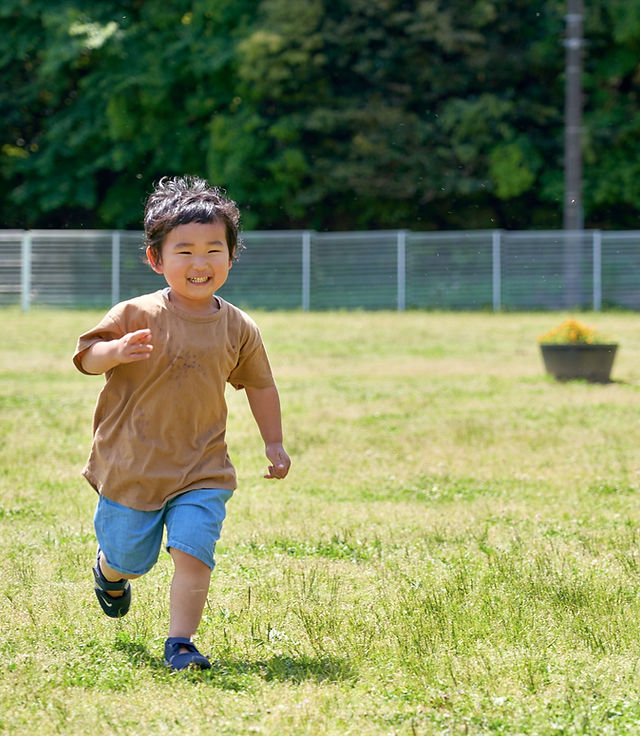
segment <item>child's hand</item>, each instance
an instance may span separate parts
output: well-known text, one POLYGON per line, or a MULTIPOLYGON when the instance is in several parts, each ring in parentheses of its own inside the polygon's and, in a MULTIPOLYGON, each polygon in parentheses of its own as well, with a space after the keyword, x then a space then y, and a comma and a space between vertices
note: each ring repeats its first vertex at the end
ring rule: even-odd
POLYGON ((288 473, 291 463, 290 459, 281 443, 271 443, 266 445, 265 449, 267 458, 273 464, 268 467, 268 473, 264 477, 268 479, 283 479, 288 473))
POLYGON ((114 342, 115 354, 118 363, 128 363, 148 359, 153 348, 151 341, 151 330, 146 328, 126 334, 114 342))
POLYGON ((90 374, 102 374, 121 364, 148 359, 153 348, 151 341, 151 331, 147 329, 142 329, 137 331, 129 333, 118 339, 97 342, 92 345, 82 354, 81 363, 84 370, 90 374))

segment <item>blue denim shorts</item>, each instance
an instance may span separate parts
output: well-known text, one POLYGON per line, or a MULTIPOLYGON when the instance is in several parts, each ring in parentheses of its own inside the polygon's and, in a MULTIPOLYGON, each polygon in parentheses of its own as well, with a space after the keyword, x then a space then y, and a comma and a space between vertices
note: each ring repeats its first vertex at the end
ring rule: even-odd
POLYGON ((161 549, 165 525, 167 530, 166 549, 175 548, 195 557, 213 569, 215 564, 214 553, 226 512, 226 504, 234 491, 218 489, 198 489, 183 493, 169 500, 162 509, 155 511, 142 511, 123 506, 100 495, 94 518, 94 526, 98 542, 109 566, 121 574, 142 575, 149 571, 157 561, 161 549))

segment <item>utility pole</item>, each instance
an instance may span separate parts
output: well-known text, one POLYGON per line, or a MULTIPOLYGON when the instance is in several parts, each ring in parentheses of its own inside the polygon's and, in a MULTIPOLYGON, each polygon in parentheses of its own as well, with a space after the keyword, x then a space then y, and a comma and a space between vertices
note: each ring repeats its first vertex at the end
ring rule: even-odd
POLYGON ((581 306, 581 281, 580 276, 582 253, 583 208, 582 202, 582 111, 583 23, 583 0, 567 0, 565 51, 565 124, 564 147, 564 194, 563 225, 565 232, 564 247, 565 299, 566 307, 581 306))

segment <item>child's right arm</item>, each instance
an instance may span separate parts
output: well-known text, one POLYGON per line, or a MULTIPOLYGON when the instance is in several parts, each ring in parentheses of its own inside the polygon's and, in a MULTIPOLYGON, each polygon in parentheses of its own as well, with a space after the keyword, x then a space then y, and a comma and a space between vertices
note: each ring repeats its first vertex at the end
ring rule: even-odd
POLYGON ((129 333, 118 339, 96 342, 84 351, 81 357, 82 368, 89 374, 101 374, 106 372, 118 365, 148 359, 153 348, 151 341, 151 332, 148 328, 129 333))

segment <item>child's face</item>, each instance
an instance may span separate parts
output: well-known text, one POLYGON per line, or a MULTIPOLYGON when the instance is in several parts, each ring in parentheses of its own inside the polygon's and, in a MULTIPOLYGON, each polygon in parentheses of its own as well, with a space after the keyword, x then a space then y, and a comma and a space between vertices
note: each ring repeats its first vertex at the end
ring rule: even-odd
POLYGON ((154 261, 152 253, 147 248, 147 255, 152 268, 158 273, 163 274, 167 283, 171 288, 171 299, 184 310, 200 314, 209 314, 216 310, 212 296, 225 282, 232 264, 227 243, 225 226, 221 223, 191 223, 178 226, 168 233, 162 246, 162 258, 160 262, 154 261))

